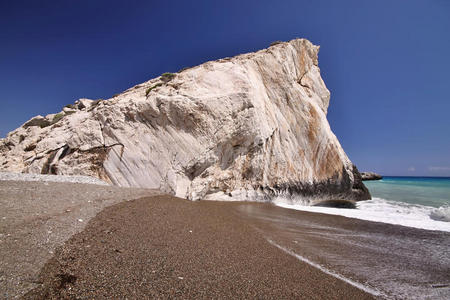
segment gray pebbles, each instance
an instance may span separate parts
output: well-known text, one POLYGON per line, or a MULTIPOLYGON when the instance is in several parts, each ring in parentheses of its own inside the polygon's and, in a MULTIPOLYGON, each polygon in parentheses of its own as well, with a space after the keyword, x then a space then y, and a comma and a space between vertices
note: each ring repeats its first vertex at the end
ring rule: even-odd
POLYGON ((109 185, 109 184, 99 179, 93 177, 85 176, 80 176, 58 175, 48 175, 36 174, 22 173, 4 172, 0 172, 0 181, 27 181, 50 182, 54 182, 77 183, 89 184, 102 185, 109 185))

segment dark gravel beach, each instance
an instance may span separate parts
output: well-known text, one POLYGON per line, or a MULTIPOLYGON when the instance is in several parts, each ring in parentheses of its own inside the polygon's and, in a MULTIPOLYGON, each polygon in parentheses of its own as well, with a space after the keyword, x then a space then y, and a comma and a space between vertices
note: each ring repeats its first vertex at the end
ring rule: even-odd
POLYGON ((155 191, 69 183, 27 182, 0 182, 0 199, 2 207, 0 223, 0 298, 10 299, 22 296, 26 299, 117 299, 186 298, 369 299, 376 296, 397 299, 447 299, 450 295, 450 233, 423 230, 316 213, 297 211, 262 203, 232 202, 188 201, 161 194, 155 191))
POLYGON ((137 299, 160 298, 261 298, 346 299, 369 299, 373 297, 350 285, 301 262, 268 243, 252 224, 239 216, 237 208, 241 203, 192 202, 167 196, 156 196, 118 204, 107 208, 92 219, 84 230, 67 241, 43 269, 40 275, 42 286, 25 295, 27 299, 69 298, 86 299, 117 299, 122 298, 137 299))
POLYGON ((45 262, 53 256, 56 248, 60 246, 72 235, 83 230, 89 220, 104 208, 111 205, 128 200, 159 194, 161 192, 145 189, 135 189, 87 184, 55 182, 0 181, 0 299, 8 299, 17 297, 39 285, 37 277, 45 262))

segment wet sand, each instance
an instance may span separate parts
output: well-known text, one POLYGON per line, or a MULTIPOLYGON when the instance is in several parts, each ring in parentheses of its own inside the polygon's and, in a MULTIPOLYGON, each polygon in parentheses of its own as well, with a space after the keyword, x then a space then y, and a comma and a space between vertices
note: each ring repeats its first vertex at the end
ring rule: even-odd
POLYGON ((364 288, 385 298, 396 299, 450 299, 450 233, 441 231, 433 231, 343 217, 318 213, 299 211, 268 205, 243 205, 237 207, 240 214, 251 222, 256 229, 268 240, 282 250, 298 257, 302 260, 307 260, 320 267, 338 274, 346 279, 358 284, 363 284, 364 288))
MULTIPOLYGON (((297 259, 269 243, 257 227, 257 222, 243 216, 240 208, 244 203, 192 202, 167 196, 155 196, 132 201, 120 203, 105 209, 89 222, 85 229, 68 240, 55 254, 41 271, 39 279, 41 286, 28 293, 25 298, 29 299, 68 298, 86 299, 113 298, 143 299, 156 298, 212 298, 343 299, 372 299, 372 296, 297 259)), ((261 204, 248 204, 255 207, 261 204)))

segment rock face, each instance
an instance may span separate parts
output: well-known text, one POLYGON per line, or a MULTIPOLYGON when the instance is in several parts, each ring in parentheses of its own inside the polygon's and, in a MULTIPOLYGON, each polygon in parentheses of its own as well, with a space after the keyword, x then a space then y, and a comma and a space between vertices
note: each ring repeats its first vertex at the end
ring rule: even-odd
POLYGON ((0 141, 0 170, 32 173, 94 176, 115 185, 154 188, 188 199, 273 201, 282 199, 310 205, 326 199, 369 200, 371 195, 362 183, 359 172, 348 158, 331 130, 326 118, 330 94, 321 78, 318 63, 318 47, 303 39, 296 39, 289 42, 275 44, 267 49, 207 63, 172 74, 168 73, 132 88, 110 99, 95 101, 83 99, 65 107, 61 113, 32 119, 0 141))
POLYGON ((374 180, 379 180, 383 178, 382 176, 376 173, 372 172, 361 172, 361 177, 363 181, 374 180))

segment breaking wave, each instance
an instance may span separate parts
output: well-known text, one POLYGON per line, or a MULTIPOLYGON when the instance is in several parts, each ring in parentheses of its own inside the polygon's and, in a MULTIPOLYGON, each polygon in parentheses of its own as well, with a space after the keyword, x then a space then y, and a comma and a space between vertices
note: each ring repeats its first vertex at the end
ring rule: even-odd
POLYGON ((446 205, 436 208, 429 206, 408 203, 396 201, 392 201, 380 198, 374 198, 371 200, 361 201, 356 204, 356 209, 350 209, 310 206, 294 204, 295 205, 278 202, 274 203, 281 207, 305 211, 322 213, 345 216, 346 217, 391 224, 430 230, 434 230, 450 232, 450 206, 446 205))

